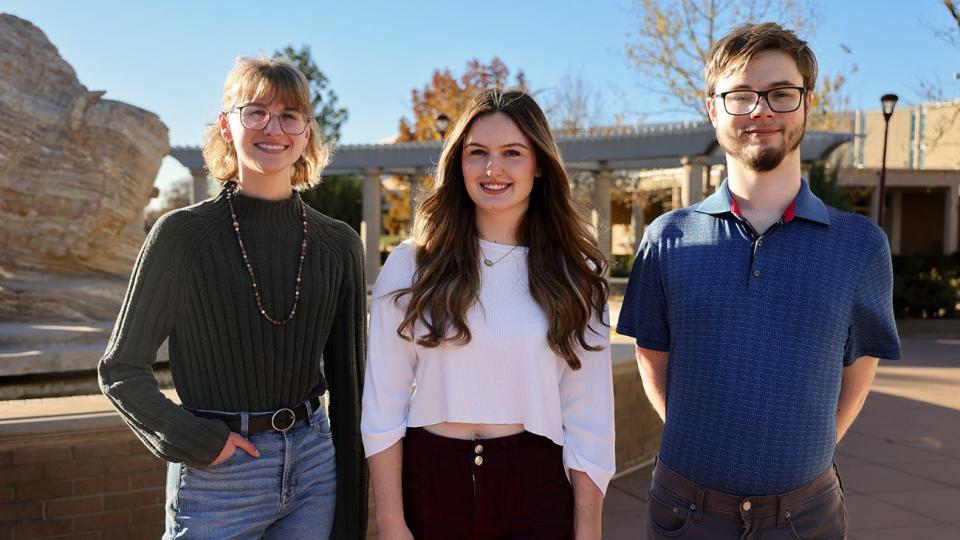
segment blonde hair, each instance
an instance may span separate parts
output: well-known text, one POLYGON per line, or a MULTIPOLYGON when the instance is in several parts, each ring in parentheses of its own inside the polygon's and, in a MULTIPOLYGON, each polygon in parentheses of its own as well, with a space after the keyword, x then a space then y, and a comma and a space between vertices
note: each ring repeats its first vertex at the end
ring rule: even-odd
MULTIPOLYGON (((262 100, 277 101, 306 115, 310 123, 310 134, 303 153, 293 166, 291 185, 296 190, 305 190, 317 184, 323 167, 329 162, 330 150, 321 143, 319 132, 313 113, 308 82, 303 74, 286 60, 279 58, 257 58, 239 57, 224 83, 223 102, 223 111, 227 112, 238 106, 251 101, 262 100)), ((239 172, 237 154, 233 143, 224 139, 220 131, 219 122, 215 122, 206 130, 202 152, 206 166, 211 175, 219 181, 224 182, 237 179, 239 172)))
POLYGON ((743 69, 754 56, 763 51, 774 50, 782 51, 793 58, 803 79, 803 86, 807 92, 811 92, 816 82, 818 67, 816 58, 806 41, 802 40, 792 31, 772 22, 743 24, 734 28, 716 43, 712 49, 704 71, 707 98, 715 93, 717 80, 726 74, 743 69))

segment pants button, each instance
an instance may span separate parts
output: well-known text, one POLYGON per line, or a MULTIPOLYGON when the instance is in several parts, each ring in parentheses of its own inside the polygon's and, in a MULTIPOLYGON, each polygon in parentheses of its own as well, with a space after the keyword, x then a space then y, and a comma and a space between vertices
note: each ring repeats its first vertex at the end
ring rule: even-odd
POLYGON ((745 511, 750 511, 752 507, 752 503, 748 500, 742 503, 742 509, 745 511))
POLYGON ((481 454, 483 451, 483 447, 481 444, 477 444, 474 449, 476 454, 481 454))
POLYGON ((478 456, 480 455, 476 456, 474 461, 477 466, 479 466, 483 464, 483 460, 482 456, 478 456))

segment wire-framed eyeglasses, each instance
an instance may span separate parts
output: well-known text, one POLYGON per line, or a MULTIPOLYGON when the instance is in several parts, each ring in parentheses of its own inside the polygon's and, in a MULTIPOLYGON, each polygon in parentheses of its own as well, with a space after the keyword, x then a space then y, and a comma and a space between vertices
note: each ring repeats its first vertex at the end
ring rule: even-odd
POLYGON ((307 115, 299 111, 293 110, 287 110, 275 113, 269 111, 263 106, 255 103, 236 107, 228 112, 239 112, 241 123, 245 128, 256 131, 265 129, 271 118, 277 116, 281 130, 288 135, 300 135, 305 131, 309 122, 307 115))

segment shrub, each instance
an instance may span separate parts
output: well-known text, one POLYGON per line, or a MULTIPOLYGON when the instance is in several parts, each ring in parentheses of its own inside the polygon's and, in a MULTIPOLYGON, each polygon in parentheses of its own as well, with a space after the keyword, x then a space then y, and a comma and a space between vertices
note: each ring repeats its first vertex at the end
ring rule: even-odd
POLYGON ((610 263, 610 270, 609 275, 612 277, 629 277, 634 261, 634 255, 612 255, 610 263))
POLYGON ((960 317, 960 252, 951 256, 937 255, 893 256, 894 282, 894 309, 897 317, 929 318, 953 318, 960 317))

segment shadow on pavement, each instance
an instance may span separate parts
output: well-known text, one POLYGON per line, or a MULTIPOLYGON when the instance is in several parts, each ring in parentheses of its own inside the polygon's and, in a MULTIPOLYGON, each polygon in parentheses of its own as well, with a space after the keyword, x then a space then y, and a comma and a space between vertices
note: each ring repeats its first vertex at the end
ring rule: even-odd
MULTIPOLYGON (((849 519, 848 537, 853 540, 931 540, 960 538, 960 456, 960 410, 931 404, 912 399, 874 392, 869 397, 860 416, 837 450, 836 458, 844 486, 849 519)), ((646 467, 616 479, 608 489, 603 515, 603 538, 613 540, 643 539, 645 534, 645 508, 651 468, 646 467)), ((932 364, 917 362, 911 366, 928 366, 932 364)), ((910 375, 924 381, 926 376, 910 375)), ((916 358, 918 351, 911 351, 910 356, 916 358)), ((942 359, 933 364, 950 363, 942 359)))

